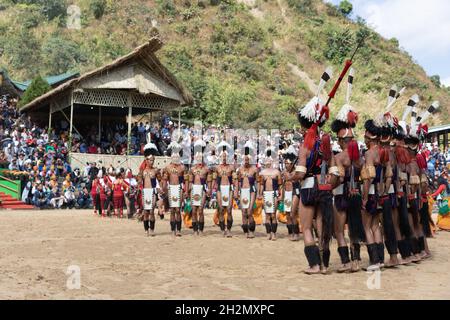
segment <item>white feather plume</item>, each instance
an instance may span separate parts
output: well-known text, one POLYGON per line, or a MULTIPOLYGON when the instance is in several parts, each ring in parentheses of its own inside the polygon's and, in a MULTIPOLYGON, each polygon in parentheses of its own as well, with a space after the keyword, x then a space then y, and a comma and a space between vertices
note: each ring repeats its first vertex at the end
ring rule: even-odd
POLYGON ((320 93, 323 89, 328 81, 332 78, 332 74, 333 72, 331 67, 327 67, 324 73, 323 73, 320 81, 319 84, 316 96, 319 96, 320 93))
POLYGON ((440 106, 440 105, 439 101, 434 101, 428 109, 422 113, 420 123, 423 124, 432 114, 436 113, 440 106))
POLYGON ((301 109, 300 114, 301 116, 311 122, 315 122, 319 119, 317 119, 320 115, 318 108, 316 108, 317 105, 321 106, 322 102, 319 97, 315 96, 301 109))
POLYGON ((419 101, 419 97, 417 94, 413 94, 415 95, 411 96, 409 100, 406 108, 404 112, 402 117, 402 121, 406 121, 409 114, 411 113, 413 106, 417 105, 417 104, 419 101))

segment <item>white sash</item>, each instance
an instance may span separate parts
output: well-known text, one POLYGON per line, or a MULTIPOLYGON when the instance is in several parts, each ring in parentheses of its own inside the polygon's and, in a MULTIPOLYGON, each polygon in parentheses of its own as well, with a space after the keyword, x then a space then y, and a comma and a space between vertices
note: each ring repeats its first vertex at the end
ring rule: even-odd
POLYGON ((339 186, 334 189, 333 190, 333 194, 336 195, 343 195, 344 191, 344 186, 345 185, 341 184, 339 186))
POLYGON ((202 205, 203 193, 203 186, 201 185, 193 185, 193 190, 192 188, 191 196, 192 206, 200 206, 202 205))
POLYGON ((374 195, 375 193, 375 185, 373 184, 371 184, 369 189, 369 193, 370 195, 374 195))
POLYGON ((228 185, 221 185, 220 188, 221 196, 222 200, 221 198, 222 207, 226 207, 229 206, 230 202, 230 186, 228 185))
POLYGON ((264 207, 265 213, 274 213, 275 211, 275 204, 274 191, 264 191, 264 207))
POLYGON ((250 188, 244 188, 242 189, 241 190, 241 209, 248 209, 250 205, 251 197, 250 188))
POLYGON ((301 188, 304 189, 310 189, 314 187, 314 183, 315 179, 314 177, 309 177, 305 179, 302 182, 301 188))
POLYGON ((284 206, 285 212, 291 212, 292 210, 293 192, 291 191, 285 191, 284 196, 284 206))
POLYGON ((169 206, 172 208, 179 208, 181 205, 181 185, 169 185, 169 206))
POLYGON ((154 208, 153 205, 153 199, 154 189, 152 188, 144 188, 143 191, 143 199, 144 205, 143 203, 144 208, 142 209, 147 210, 151 210, 154 208))

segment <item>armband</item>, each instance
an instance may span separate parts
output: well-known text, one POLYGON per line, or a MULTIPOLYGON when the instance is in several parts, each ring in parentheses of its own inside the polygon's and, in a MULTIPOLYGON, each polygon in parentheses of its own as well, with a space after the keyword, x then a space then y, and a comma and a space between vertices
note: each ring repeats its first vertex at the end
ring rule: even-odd
POLYGON ((345 168, 342 166, 338 166, 339 174, 340 177, 345 177, 345 168))
POLYGON ((388 178, 392 178, 393 174, 393 171, 391 166, 387 166, 389 167, 386 167, 385 177, 388 178))
POLYGON ((416 175, 412 176, 410 176, 409 183, 411 185, 419 185, 420 183, 420 177, 416 175))
POLYGON ((421 176, 421 183, 428 183, 428 179, 426 174, 423 173, 421 176))
POLYGON ((370 178, 368 170, 369 169, 365 166, 363 166, 360 173, 360 178, 363 180, 369 180, 370 178))
POLYGON ((375 166, 371 165, 369 166, 367 166, 369 177, 369 178, 374 179, 376 176, 376 171, 375 166))
POLYGON ((400 172, 399 175, 399 180, 402 181, 407 181, 407 173, 405 172, 400 172))
POLYGON ((338 167, 336 166, 332 166, 334 167, 330 167, 328 171, 328 173, 336 176, 340 176, 340 171, 338 167))
POLYGON ((295 168, 295 172, 304 173, 308 172, 307 171, 307 168, 304 166, 296 166, 295 168))

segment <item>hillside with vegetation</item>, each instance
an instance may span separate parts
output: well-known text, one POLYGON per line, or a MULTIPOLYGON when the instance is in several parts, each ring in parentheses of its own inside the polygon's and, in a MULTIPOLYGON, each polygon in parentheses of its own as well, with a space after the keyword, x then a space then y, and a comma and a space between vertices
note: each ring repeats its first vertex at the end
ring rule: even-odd
MULTIPOLYGON (((442 108, 441 114, 433 120, 434 124, 449 123, 450 89, 441 87, 438 77, 428 77, 425 72, 399 45, 397 39, 385 39, 368 27, 363 18, 348 19, 352 7, 346 1, 336 6, 317 0, 108 0, 0 0, 0 68, 4 68, 14 80, 22 80, 74 70, 84 72, 108 63, 146 41, 154 34, 156 27, 165 45, 157 54, 162 61, 191 91, 195 99, 195 105, 183 112, 183 118, 202 119, 210 123, 225 124, 241 127, 290 128, 298 125, 295 111, 313 95, 319 78, 326 66, 333 66, 335 79, 359 40, 365 38, 365 46, 356 54, 354 66, 356 70, 352 102, 364 120, 381 112, 385 105, 388 90, 394 83, 407 90, 394 109, 399 115, 411 94, 418 93, 421 98, 420 107, 425 108, 434 100, 440 100, 442 108), (69 4, 80 7, 81 29, 67 28, 67 21, 71 19, 73 7, 68 11, 69 4)), ((342 105, 345 93, 343 86, 332 104, 333 114, 342 105)))

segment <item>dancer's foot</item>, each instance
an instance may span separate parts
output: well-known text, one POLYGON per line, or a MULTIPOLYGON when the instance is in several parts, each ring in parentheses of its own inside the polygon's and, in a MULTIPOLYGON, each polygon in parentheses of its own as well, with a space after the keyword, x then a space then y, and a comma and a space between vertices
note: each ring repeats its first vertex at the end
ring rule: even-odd
POLYGON ((267 235, 267 239, 270 240, 272 239, 272 233, 268 233, 267 235))
POLYGON ((345 264, 341 264, 343 265, 336 271, 339 273, 343 273, 350 272, 352 269, 352 265, 349 263, 345 264))
POLYGON ((255 236, 254 232, 249 232, 248 234, 248 238, 251 239, 255 238, 255 236))
POLYGON ((354 261, 352 262, 351 271, 352 273, 357 272, 359 272, 361 268, 359 262, 360 261, 354 261))
POLYGON ((308 268, 309 269, 304 270, 304 273, 311 275, 315 274, 319 274, 321 272, 320 267, 321 266, 317 265, 316 266, 308 268))
POLYGON ((276 241, 277 240, 276 233, 272 233, 272 238, 271 239, 272 241, 276 241))

